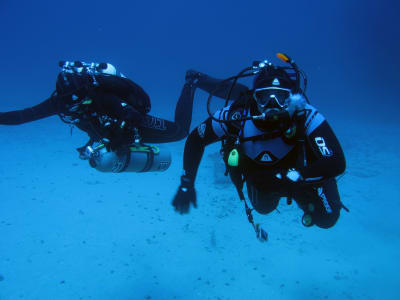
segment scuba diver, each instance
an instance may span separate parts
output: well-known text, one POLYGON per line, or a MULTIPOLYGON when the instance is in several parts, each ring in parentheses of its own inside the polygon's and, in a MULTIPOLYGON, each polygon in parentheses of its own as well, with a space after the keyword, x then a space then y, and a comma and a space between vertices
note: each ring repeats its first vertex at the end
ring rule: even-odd
POLYGON ((188 213, 191 205, 197 207, 196 191, 194 186, 197 172, 205 147, 217 141, 222 141, 221 153, 226 166, 226 172, 235 186, 240 198, 244 203, 245 211, 258 239, 263 242, 268 240, 268 234, 259 224, 254 222, 252 210, 265 215, 276 209, 281 198, 286 198, 289 205, 294 200, 303 212, 302 224, 307 227, 315 225, 321 228, 330 228, 337 222, 342 208, 349 211, 341 202, 336 181, 336 177, 345 171, 345 158, 340 143, 325 118, 309 101, 305 93, 307 85, 306 75, 291 58, 279 52, 278 57, 290 66, 277 66, 267 61, 256 62, 250 67, 246 68, 237 75, 224 80, 216 79, 194 70, 189 70, 187 76, 192 77, 197 87, 209 93, 207 108, 210 117, 190 133, 185 144, 183 163, 184 170, 180 185, 172 203, 176 211, 181 214, 188 213), (209 108, 213 96, 226 99, 224 107, 212 114, 209 108), (249 89, 246 85, 238 83, 238 79, 253 76, 253 88, 249 89), (247 202, 243 192, 244 183, 247 188, 247 193, 251 206, 247 202))
POLYGON ((115 67, 108 63, 93 63, 61 61, 59 65, 61 69, 56 82, 56 89, 49 98, 37 105, 25 109, 0 113, 0 125, 16 125, 41 119, 57 114, 63 122, 79 128, 88 134, 89 140, 85 145, 77 149, 81 159, 88 160, 91 166, 102 172, 121 172, 125 171, 134 172, 165 171, 170 166, 171 158, 169 151, 160 147, 151 146, 146 143, 165 143, 181 140, 188 135, 191 123, 194 93, 195 89, 191 78, 187 77, 175 109, 175 118, 173 122, 149 115, 151 105, 149 96, 141 87, 117 71, 115 67))

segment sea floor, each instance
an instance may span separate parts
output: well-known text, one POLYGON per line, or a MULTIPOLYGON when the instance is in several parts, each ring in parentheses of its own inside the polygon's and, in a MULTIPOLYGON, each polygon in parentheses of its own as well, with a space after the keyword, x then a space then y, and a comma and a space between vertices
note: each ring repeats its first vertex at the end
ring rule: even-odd
POLYGON ((257 240, 234 188, 223 175, 224 168, 218 156, 219 145, 212 145, 205 152, 196 184, 198 207, 182 217, 173 211, 171 201, 176 191, 181 173, 184 141, 169 144, 173 159, 172 167, 164 173, 126 173, 116 174, 100 173, 89 167, 87 162, 79 160, 74 149, 86 143, 85 137, 76 131, 70 136, 68 127, 54 118, 14 127, 0 127, 0 135, 3 141, 0 154, 0 300, 33 299, 43 300, 86 299, 194 299, 232 300, 239 299, 377 299, 400 299, 398 271, 400 267, 400 188, 398 182, 400 156, 394 137, 400 137, 400 129, 371 126, 360 131, 358 126, 336 126, 338 135, 346 154, 348 168, 346 174, 338 181, 343 203, 350 209, 350 213, 344 212, 335 227, 328 230, 302 227, 300 209, 281 200, 279 211, 266 216, 255 215, 256 220, 262 223, 269 232, 269 242, 261 243, 257 240))

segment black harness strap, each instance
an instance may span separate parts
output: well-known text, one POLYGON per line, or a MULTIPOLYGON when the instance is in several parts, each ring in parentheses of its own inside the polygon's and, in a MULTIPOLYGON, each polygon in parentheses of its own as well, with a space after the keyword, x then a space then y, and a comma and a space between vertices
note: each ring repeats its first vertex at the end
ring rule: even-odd
POLYGON ((152 148, 150 147, 152 146, 148 146, 149 148, 149 152, 147 152, 147 161, 145 166, 141 172, 146 172, 150 169, 153 164, 154 160, 154 152, 152 148))

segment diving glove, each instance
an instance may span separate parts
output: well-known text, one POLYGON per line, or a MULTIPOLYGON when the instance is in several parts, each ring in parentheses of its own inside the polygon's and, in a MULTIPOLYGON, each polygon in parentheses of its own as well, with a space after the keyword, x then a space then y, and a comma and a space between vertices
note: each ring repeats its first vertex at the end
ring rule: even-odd
POLYGON ((183 176, 181 178, 181 183, 175 196, 172 202, 172 204, 177 212, 181 214, 185 214, 188 213, 190 208, 190 204, 192 204, 196 209, 197 207, 196 196, 196 192, 194 188, 194 184, 192 180, 187 177, 183 176))
POLYGON ((299 94, 291 94, 289 98, 286 100, 286 104, 287 108, 286 109, 291 117, 293 117, 294 114, 299 111, 304 110, 307 103, 305 98, 303 95, 299 94))
POLYGON ((186 72, 185 79, 186 84, 192 85, 196 85, 198 83, 200 76, 201 78, 202 73, 199 72, 191 69, 186 72))

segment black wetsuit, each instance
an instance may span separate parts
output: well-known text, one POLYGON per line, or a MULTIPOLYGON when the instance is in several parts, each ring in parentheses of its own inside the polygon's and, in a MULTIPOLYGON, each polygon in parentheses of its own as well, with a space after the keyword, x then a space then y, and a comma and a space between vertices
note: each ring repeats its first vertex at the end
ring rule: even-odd
POLYGON ((73 84, 65 85, 61 72, 56 83, 57 88, 50 98, 35 106, 21 110, 0 113, 0 125, 15 125, 42 119, 54 115, 59 115, 61 119, 76 126, 87 133, 92 141, 107 138, 115 147, 122 143, 131 143, 133 139, 132 127, 138 128, 142 143, 163 143, 176 141, 182 139, 188 135, 192 116, 193 98, 194 90, 191 84, 185 83, 176 106, 174 123, 148 114, 150 110, 150 99, 146 92, 138 85, 127 78, 102 74, 96 75, 97 85, 92 84, 89 77, 78 76, 69 74, 69 81, 73 84), (125 122, 126 126, 121 130, 121 122, 125 122))
MULTIPOLYGON (((339 217, 342 206, 337 187, 335 177, 343 173, 345 169, 345 158, 340 144, 328 123, 314 107, 307 105, 302 117, 286 120, 287 124, 286 129, 296 123, 297 132, 295 136, 290 139, 283 139, 287 147, 292 147, 290 151, 275 162, 268 164, 251 158, 242 151, 240 154, 239 167, 227 167, 233 172, 240 173, 240 177, 246 181, 248 195, 256 211, 263 214, 273 211, 277 206, 281 197, 287 197, 289 201, 293 198, 304 212, 311 215, 313 224, 323 228, 328 228, 334 225, 339 217), (304 180, 297 182, 291 181, 285 177, 288 170, 293 168, 298 170, 304 180)), ((217 141, 226 139, 227 134, 237 134, 240 130, 241 122, 236 122, 221 124, 209 118, 189 134, 185 145, 184 156, 184 176, 194 183, 199 165, 206 146, 217 141)), ((243 99, 249 94, 246 86, 238 84, 232 92, 232 99, 236 100, 230 107, 213 114, 218 119, 226 119, 231 120, 236 113, 244 114, 243 99)), ((254 122, 254 126, 262 130, 263 134, 257 137, 252 141, 279 138, 284 135, 284 130, 275 130, 278 124, 268 121, 247 121, 254 122)), ((199 79, 198 87, 208 92, 215 91, 216 87, 221 81, 205 75, 199 79)), ((225 86, 220 86, 216 95, 223 98, 227 95, 230 85, 225 83, 225 86)), ((248 109, 247 115, 258 115, 254 99, 248 109)), ((246 139, 242 138, 242 142, 246 139)))

